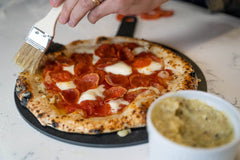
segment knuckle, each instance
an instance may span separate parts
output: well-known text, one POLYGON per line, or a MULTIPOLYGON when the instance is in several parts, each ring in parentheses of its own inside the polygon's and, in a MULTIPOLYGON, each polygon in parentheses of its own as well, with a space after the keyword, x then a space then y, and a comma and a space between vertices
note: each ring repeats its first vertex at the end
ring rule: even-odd
POLYGON ((92 23, 94 23, 98 18, 99 16, 100 15, 94 12, 91 12, 88 16, 88 20, 92 23))
POLYGON ((92 1, 90 0, 81 0, 82 3, 81 4, 83 8, 87 9, 91 9, 93 6, 94 5, 92 1))
POLYGON ((78 14, 72 13, 74 14, 71 14, 70 18, 72 22, 76 23, 79 19, 79 18, 78 14))

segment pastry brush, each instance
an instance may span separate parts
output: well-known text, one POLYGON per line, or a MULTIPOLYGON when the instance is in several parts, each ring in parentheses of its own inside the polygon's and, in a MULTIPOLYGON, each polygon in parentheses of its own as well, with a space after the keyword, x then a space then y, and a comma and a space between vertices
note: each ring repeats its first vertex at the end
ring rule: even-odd
POLYGON ((42 19, 33 25, 30 30, 25 40, 25 42, 21 47, 17 53, 14 59, 16 63, 17 64, 21 67, 27 71, 31 73, 35 73, 37 70, 39 66, 41 60, 52 41, 55 34, 55 29, 57 20, 62 9, 63 4, 57 8, 52 8, 48 14, 42 19))

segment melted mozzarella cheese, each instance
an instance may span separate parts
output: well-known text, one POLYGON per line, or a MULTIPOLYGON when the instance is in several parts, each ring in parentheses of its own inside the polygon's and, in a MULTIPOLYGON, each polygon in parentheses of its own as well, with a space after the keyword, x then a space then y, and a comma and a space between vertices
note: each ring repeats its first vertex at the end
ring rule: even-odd
POLYGON ((105 89, 104 90, 104 85, 100 85, 99 87, 98 85, 98 88, 87 90, 87 91, 82 93, 79 99, 78 103, 79 105, 82 101, 89 100, 96 100, 96 98, 97 96, 102 97, 104 97, 103 93, 105 89))
POLYGON ((94 54, 93 53, 93 58, 92 63, 95 64, 96 64, 96 63, 100 58, 100 57, 94 54))
POLYGON ((63 69, 65 71, 67 71, 74 75, 74 65, 70 65, 72 66, 64 66, 63 69))
POLYGON ((105 67, 105 71, 108 72, 115 74, 120 74, 126 76, 130 75, 132 72, 132 68, 125 63, 121 61, 122 62, 119 62, 115 64, 105 67))
POLYGON ((152 87, 139 87, 131 89, 128 90, 128 94, 129 92, 133 92, 139 90, 145 89, 154 91, 156 94, 160 94, 159 90, 157 88, 150 86, 152 87))
POLYGON ((77 87, 76 86, 73 81, 69 81, 67 82, 58 82, 56 83, 57 87, 61 90, 73 89, 77 87))
POLYGON ((111 112, 113 113, 117 113, 117 112, 120 108, 120 106, 121 104, 126 105, 130 104, 128 103, 130 102, 123 100, 125 99, 120 98, 118 99, 109 101, 109 104, 111 108, 111 112))
POLYGON ((79 53, 83 53, 92 54, 95 52, 95 48, 91 46, 87 47, 88 46, 83 46, 81 47, 75 48, 75 52, 79 53))
POLYGON ((156 62, 152 61, 150 65, 142 68, 139 68, 137 69, 139 73, 146 75, 149 75, 158 70, 161 70, 162 66, 161 63, 156 62))
POLYGON ((143 52, 148 52, 149 51, 149 47, 145 46, 143 47, 138 47, 134 48, 132 52, 135 54, 133 55, 137 55, 143 52))

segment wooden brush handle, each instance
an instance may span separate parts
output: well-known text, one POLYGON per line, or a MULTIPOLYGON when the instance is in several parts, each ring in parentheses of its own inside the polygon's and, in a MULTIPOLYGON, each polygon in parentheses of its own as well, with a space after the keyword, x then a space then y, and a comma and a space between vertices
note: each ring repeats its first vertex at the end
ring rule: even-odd
POLYGON ((34 26, 41 30, 42 31, 53 37, 55 33, 55 26, 62 9, 63 5, 63 4, 57 8, 52 8, 48 14, 42 19, 35 24, 34 26))

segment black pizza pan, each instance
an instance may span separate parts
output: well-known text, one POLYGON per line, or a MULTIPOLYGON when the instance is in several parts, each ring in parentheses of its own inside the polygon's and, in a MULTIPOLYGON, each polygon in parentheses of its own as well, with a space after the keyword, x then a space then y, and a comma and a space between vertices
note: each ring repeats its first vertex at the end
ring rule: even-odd
MULTIPOLYGON (((42 126, 32 113, 25 107, 25 104, 21 103, 17 96, 16 89, 14 95, 15 102, 18 110, 21 115, 31 126, 39 131, 44 134, 55 139, 65 142, 77 145, 91 147, 101 147, 105 148, 112 147, 122 147, 136 145, 146 143, 148 142, 148 135, 145 127, 141 128, 131 129, 131 133, 125 137, 120 137, 115 133, 111 133, 95 135, 89 135, 74 133, 69 133, 57 130, 51 127, 46 126, 42 126)), ((137 18, 133 16, 129 16, 124 18, 119 28, 116 36, 120 36, 133 37, 134 33, 135 25, 136 27, 137 18)), ((205 77, 200 69, 193 61, 183 54, 174 49, 164 45, 160 44, 164 47, 172 51, 176 54, 180 56, 190 63, 195 71, 193 76, 197 76, 201 80, 198 85, 198 90, 207 91, 207 85, 205 77)))

